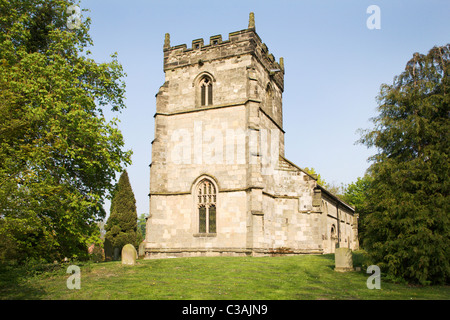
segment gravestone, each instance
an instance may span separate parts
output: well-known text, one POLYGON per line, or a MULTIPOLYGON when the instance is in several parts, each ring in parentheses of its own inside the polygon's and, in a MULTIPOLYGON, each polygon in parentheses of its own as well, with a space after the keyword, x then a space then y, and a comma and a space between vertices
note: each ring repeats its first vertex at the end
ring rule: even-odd
POLYGON ((105 261, 112 261, 113 259, 113 248, 110 240, 109 239, 105 239, 104 242, 104 247, 105 261))
POLYGON ((120 260, 120 248, 116 247, 114 249, 113 260, 116 261, 120 260))
POLYGON ((122 264, 131 265, 135 265, 137 256, 137 252, 134 246, 130 244, 126 244, 122 249, 122 264))
POLYGON ((351 249, 347 248, 336 248, 335 253, 335 271, 340 272, 354 271, 353 264, 352 253, 351 249))

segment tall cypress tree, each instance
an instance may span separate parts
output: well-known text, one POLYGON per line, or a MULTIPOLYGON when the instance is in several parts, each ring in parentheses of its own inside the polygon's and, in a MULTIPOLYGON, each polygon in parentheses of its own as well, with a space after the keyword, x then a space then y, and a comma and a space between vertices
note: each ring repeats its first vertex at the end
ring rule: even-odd
POLYGON ((106 232, 105 237, 111 243, 112 247, 121 249, 125 244, 132 244, 136 247, 138 246, 137 229, 137 219, 136 200, 129 181, 126 169, 121 175, 113 193, 113 197, 111 201, 110 214, 105 228, 106 232))
POLYGON ((449 189, 450 165, 449 161, 450 149, 450 82, 449 78, 450 66, 450 45, 435 47, 426 55, 416 53, 407 64, 404 72, 394 79, 393 85, 382 85, 379 97, 379 115, 373 119, 375 128, 363 135, 361 142, 370 147, 376 147, 378 152, 372 159, 374 163, 370 166, 370 172, 373 178, 369 190, 369 207, 372 212, 367 216, 364 246, 372 258, 372 263, 376 264, 392 277, 423 284, 436 283, 448 283, 450 276, 450 204, 449 189))

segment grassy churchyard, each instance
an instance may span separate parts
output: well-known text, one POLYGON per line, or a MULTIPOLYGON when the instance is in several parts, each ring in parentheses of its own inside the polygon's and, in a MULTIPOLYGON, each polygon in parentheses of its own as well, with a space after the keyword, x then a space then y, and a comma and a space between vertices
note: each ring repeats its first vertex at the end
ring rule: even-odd
MULTIPOLYGON (((76 299, 87 300, 106 299, 135 300, 140 299, 159 300, 278 300, 355 299, 450 299, 450 286, 432 286, 424 287, 390 283, 381 277, 381 289, 368 289, 366 283, 369 276, 365 271, 340 273, 334 271, 334 254, 320 255, 286 256, 257 258, 253 257, 219 257, 209 258, 205 257, 152 260, 139 260, 135 266, 122 265, 120 261, 96 263, 79 263, 80 271, 79 289, 68 289, 67 283, 72 275, 66 272, 69 265, 44 265, 32 267, 0 265, 0 299, 76 299)), ((363 265, 363 253, 354 252, 353 257, 355 267, 363 265)))

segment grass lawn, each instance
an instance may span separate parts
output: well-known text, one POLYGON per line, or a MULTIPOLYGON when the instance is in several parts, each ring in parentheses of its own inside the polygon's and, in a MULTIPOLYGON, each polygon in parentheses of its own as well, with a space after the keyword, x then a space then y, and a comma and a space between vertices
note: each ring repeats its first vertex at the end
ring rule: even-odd
MULTIPOLYGON (((69 276, 66 272, 68 264, 51 271, 35 272, 16 266, 0 266, 0 299, 72 299, 93 300, 97 299, 156 300, 266 300, 351 299, 450 299, 450 286, 437 286, 421 287, 390 283, 381 279, 381 290, 369 290, 366 285, 368 274, 361 272, 338 273, 334 271, 334 255, 313 255, 257 258, 253 257, 242 257, 186 258, 155 260, 139 260, 136 266, 124 266, 119 262, 87 263, 81 264, 81 288, 77 290, 69 290, 66 285, 69 276)), ((363 257, 361 253, 354 253, 354 266, 361 265, 363 257)))

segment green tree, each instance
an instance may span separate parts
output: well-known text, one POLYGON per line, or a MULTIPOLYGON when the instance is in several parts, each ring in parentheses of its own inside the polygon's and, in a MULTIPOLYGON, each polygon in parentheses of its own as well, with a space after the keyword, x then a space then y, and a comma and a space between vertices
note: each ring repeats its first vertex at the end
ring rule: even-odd
POLYGON ((335 183, 330 183, 326 182, 324 178, 322 178, 320 174, 318 174, 314 168, 310 168, 306 167, 306 168, 302 169, 309 174, 316 177, 317 179, 317 183, 321 186, 323 187, 336 196, 341 197, 344 192, 345 187, 342 183, 340 186, 335 183))
POLYGON ((314 168, 305 167, 303 170, 309 174, 317 178, 317 183, 322 186, 326 188, 327 182, 322 178, 320 174, 318 174, 314 168))
POLYGON ((68 257, 86 255, 86 240, 97 231, 96 223, 106 216, 103 208, 104 198, 112 191, 115 173, 122 171, 124 166, 130 163, 131 152, 122 150, 124 142, 116 120, 107 121, 102 108, 107 107, 116 112, 124 108, 124 97, 125 87, 122 68, 114 54, 111 62, 98 63, 89 57, 90 53, 86 49, 93 44, 88 32, 91 19, 82 17, 80 29, 69 29, 66 23, 70 15, 65 10, 75 2, 67 0, 0 0, 0 259, 24 260, 28 258, 40 258, 52 261, 68 257))
POLYGON ((141 237, 142 235, 142 240, 145 239, 146 231, 146 219, 147 215, 143 213, 144 214, 139 215, 138 222, 138 229, 140 232, 141 237))
POLYGON ((360 141, 367 146, 377 148, 378 152, 370 159, 374 162, 369 169, 373 179, 369 192, 369 201, 371 213, 367 216, 364 244, 374 262, 392 277, 422 284, 437 283, 448 283, 450 272, 449 176, 450 134, 449 113, 450 115, 449 66, 450 45, 432 48, 427 55, 415 53, 406 66, 405 71, 395 78, 392 85, 382 84, 379 99, 379 115, 373 119, 375 127, 363 133, 360 141))
POLYGON ((358 177, 356 182, 351 183, 345 187, 344 192, 341 199, 355 208, 356 212, 359 216, 358 223, 358 229, 359 243, 363 245, 366 228, 366 216, 370 213, 369 196, 370 184, 372 180, 369 174, 367 174, 362 177, 358 177))
POLYGON ((137 228, 137 214, 135 197, 130 184, 128 175, 126 169, 121 175, 115 190, 114 190, 111 202, 110 216, 105 227, 106 232, 105 239, 109 240, 113 248, 117 248, 121 249, 125 244, 131 244, 138 248, 140 238, 139 235, 140 233, 137 228))

